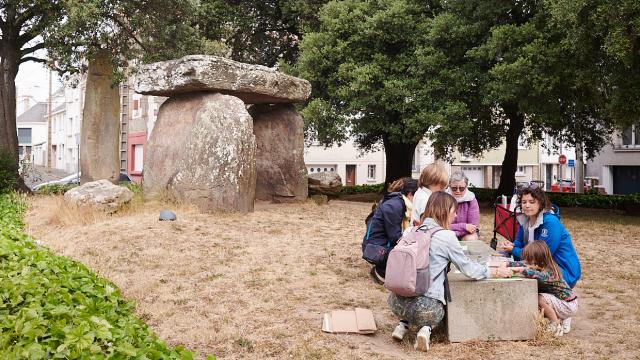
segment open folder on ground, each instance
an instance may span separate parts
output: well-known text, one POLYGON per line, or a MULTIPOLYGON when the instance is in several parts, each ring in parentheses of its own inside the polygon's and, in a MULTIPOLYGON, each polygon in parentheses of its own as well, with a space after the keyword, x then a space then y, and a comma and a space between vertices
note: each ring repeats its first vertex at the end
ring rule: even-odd
POLYGON ((357 308, 353 310, 338 310, 329 312, 324 314, 322 326, 322 331, 330 333, 346 333, 369 334, 375 333, 377 329, 372 311, 367 309, 357 308))

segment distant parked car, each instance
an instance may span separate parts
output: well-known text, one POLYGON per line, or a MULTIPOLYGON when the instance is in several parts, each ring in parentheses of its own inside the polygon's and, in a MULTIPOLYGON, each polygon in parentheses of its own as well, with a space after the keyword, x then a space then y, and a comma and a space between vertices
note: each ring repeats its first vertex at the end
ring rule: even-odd
MULTIPOLYGON (((76 172, 76 173, 72 174, 60 179, 46 182, 36 185, 31 190, 36 191, 42 187, 46 185, 59 185, 74 184, 79 185, 80 181, 80 173, 76 172)), ((119 177, 119 182, 133 182, 129 175, 123 172, 120 172, 119 177)))
MULTIPOLYGON (((564 179, 560 185, 559 181, 551 186, 551 192, 560 192, 561 186, 562 188, 562 192, 575 192, 576 190, 575 181, 568 180, 564 179)), ((584 184, 584 192, 588 192, 590 188, 587 182, 586 181, 584 184)))

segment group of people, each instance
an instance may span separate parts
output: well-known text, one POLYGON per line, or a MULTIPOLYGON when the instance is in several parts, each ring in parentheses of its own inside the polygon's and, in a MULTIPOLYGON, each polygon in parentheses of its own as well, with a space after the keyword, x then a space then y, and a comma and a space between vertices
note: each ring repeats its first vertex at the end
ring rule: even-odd
POLYGON ((580 264, 569 234, 551 209, 551 205, 543 190, 532 184, 519 191, 518 200, 520 229, 514 242, 504 241, 498 244, 500 250, 513 256, 513 261, 501 262, 499 266, 474 262, 465 255, 459 240, 478 240, 480 235, 478 227, 480 218, 479 206, 474 194, 468 188, 468 180, 462 172, 454 172, 450 177, 445 168, 438 164, 431 164, 423 169, 418 181, 408 177, 399 179, 388 186, 387 193, 366 220, 367 229, 362 242, 363 258, 373 264, 370 274, 376 283, 384 284, 388 255, 403 235, 412 230, 428 232, 432 229, 429 248, 429 273, 431 278, 426 293, 412 297, 403 297, 392 292, 387 300, 391 311, 401 319, 391 335, 395 340, 402 340, 412 324, 418 329, 415 348, 424 351, 428 350, 432 328, 440 325, 444 318, 446 302, 446 273, 451 263, 463 274, 472 279, 479 280, 495 277, 506 278, 514 276, 521 276, 538 280, 538 306, 549 321, 547 329, 557 336, 569 332, 571 318, 577 311, 578 306, 577 297, 573 289, 581 274, 580 264))

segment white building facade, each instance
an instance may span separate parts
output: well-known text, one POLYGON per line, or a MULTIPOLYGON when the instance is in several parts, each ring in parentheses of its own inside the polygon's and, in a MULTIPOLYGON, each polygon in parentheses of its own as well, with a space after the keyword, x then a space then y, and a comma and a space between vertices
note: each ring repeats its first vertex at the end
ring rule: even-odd
MULTIPOLYGON (((348 141, 339 146, 335 145, 327 148, 319 145, 305 146, 304 157, 306 167, 309 174, 320 172, 335 172, 341 177, 344 186, 384 183, 386 175, 386 159, 384 150, 380 150, 371 152, 363 152, 357 149, 352 140, 348 141)), ((426 142, 421 142, 416 148, 414 155, 412 166, 412 176, 417 179, 422 168, 434 161, 433 152, 426 142)))

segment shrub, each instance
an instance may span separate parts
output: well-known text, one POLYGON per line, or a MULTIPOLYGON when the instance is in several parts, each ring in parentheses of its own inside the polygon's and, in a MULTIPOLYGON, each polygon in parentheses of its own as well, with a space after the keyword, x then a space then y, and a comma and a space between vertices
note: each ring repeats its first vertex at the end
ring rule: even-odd
POLYGON ((37 245, 23 232, 22 216, 26 208, 24 200, 14 195, 0 195, 0 277, 2 284, 0 291, 0 359, 100 358, 192 359, 194 354, 179 347, 171 348, 157 338, 143 322, 133 315, 133 303, 123 299, 117 286, 106 280, 98 277, 83 265, 67 258, 57 256, 37 245))
MULTIPOLYGON (((624 210, 629 214, 640 212, 640 194, 624 195, 606 195, 594 193, 586 193, 586 194, 572 193, 546 192, 551 202, 560 207, 572 207, 595 208, 605 209, 624 210)), ((495 193, 496 189, 476 188, 471 188, 479 202, 484 203, 492 203, 496 201, 495 193)))
POLYGON ((362 185, 346 186, 341 189, 340 195, 357 194, 366 193, 381 193, 384 188, 384 184, 382 183, 380 184, 376 184, 370 185, 366 184, 362 185))
POLYGON ((130 190, 135 194, 138 194, 142 192, 142 188, 141 185, 134 182, 120 182, 119 185, 124 187, 130 190))
POLYGON ((79 186, 76 184, 50 184, 48 185, 44 185, 39 188, 36 192, 40 194, 48 195, 57 194, 63 194, 67 192, 69 190, 73 188, 79 186))
POLYGON ((4 193, 12 190, 16 188, 18 183, 18 165, 15 160, 12 154, 7 150, 3 148, 0 148, 0 193, 4 193))

